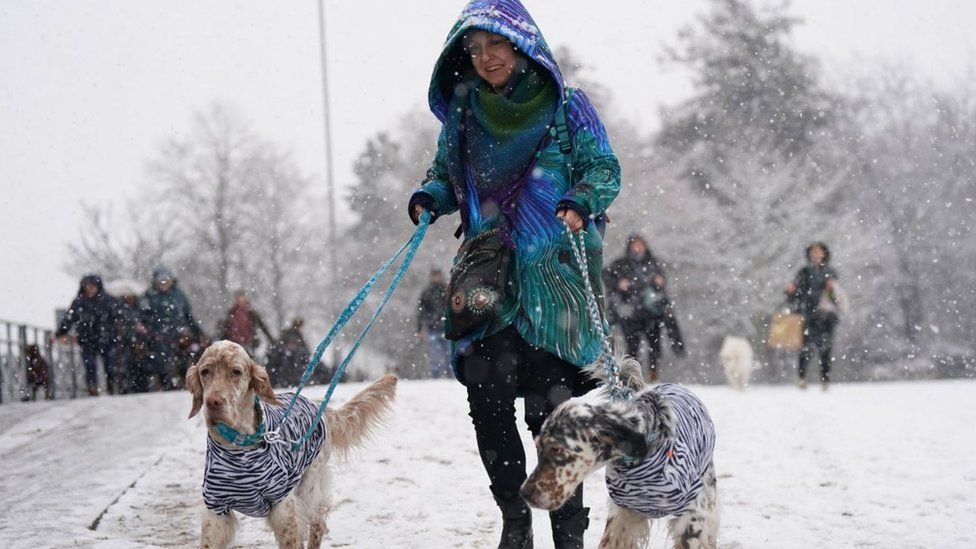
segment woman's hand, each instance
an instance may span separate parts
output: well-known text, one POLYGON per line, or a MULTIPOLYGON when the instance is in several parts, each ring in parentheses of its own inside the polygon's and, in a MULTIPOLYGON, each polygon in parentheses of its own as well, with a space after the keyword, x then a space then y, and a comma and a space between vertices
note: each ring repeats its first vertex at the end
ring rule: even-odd
POLYGON ((411 220, 416 224, 419 224, 419 220, 421 216, 425 209, 421 204, 415 204, 412 209, 410 213, 411 220))
POLYGON ((584 225, 583 219, 579 215, 579 214, 569 208, 557 211, 556 216, 565 221, 569 226, 572 232, 575 233, 582 229, 584 225))

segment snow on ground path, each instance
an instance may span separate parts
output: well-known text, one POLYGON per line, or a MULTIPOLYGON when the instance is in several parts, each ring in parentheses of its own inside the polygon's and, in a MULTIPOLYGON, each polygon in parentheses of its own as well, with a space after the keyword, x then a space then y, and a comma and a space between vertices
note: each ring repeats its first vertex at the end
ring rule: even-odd
MULTIPOLYGON (((696 387, 718 424, 716 464, 723 510, 720 548, 757 548, 880 547, 891 548, 976 547, 972 525, 976 519, 976 382, 960 381, 837 385, 825 394, 815 387, 803 393, 793 387, 757 387, 740 394, 725 387, 696 387)), ((190 399, 186 393, 161 394, 0 406, 0 469, 4 476, 0 496, 7 506, 0 515, 0 547, 183 547, 195 545, 199 529, 200 492, 205 432, 200 420, 185 421, 190 399), (93 531, 87 527, 120 494, 93 531)), ((364 548, 495 547, 499 522, 476 451, 462 387, 451 381, 401 381, 395 419, 369 448, 338 470, 327 546, 364 548)), ((606 497, 600 474, 588 478, 586 501, 592 508, 586 547, 596 547, 605 519, 606 497)), ((237 540, 239 547, 273 547, 273 538, 263 521, 244 518, 237 540)), ((551 547, 546 514, 535 512, 537 548, 551 547)), ((341 385, 334 401, 338 405, 361 388, 361 384, 341 385)), ((655 526, 652 548, 667 547, 661 523, 655 526)))
POLYGON ((194 430, 174 420, 176 395, 140 395, 107 398, 8 404, 0 407, 0 468, 3 478, 0 488, 0 501, 5 502, 0 518, 0 544, 4 547, 47 547, 68 542, 97 543, 107 538, 91 528, 106 508, 143 474, 174 448, 186 447, 194 430))

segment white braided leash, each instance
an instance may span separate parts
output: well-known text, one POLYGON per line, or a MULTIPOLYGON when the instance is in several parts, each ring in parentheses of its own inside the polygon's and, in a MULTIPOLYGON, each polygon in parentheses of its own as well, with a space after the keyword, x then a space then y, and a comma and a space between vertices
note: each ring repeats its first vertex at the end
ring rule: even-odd
POLYGON ((570 243, 584 282, 588 312, 601 337, 602 354, 600 360, 606 374, 608 390, 612 400, 630 400, 633 396, 633 391, 621 385, 619 373, 619 367, 614 355, 611 340, 612 334, 604 328, 605 324, 596 299, 589 276, 588 263, 585 247, 585 231, 580 231, 578 240, 565 220, 563 220, 564 227, 570 243))

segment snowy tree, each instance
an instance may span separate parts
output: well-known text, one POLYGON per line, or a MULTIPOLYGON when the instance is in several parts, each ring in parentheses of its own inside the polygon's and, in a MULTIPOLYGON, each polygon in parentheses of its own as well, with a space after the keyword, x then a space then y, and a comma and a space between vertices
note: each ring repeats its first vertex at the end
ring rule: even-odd
POLYGON ((743 0, 712 0, 710 11, 678 36, 677 44, 668 50, 670 60, 684 65, 693 72, 694 91, 690 99, 663 113, 663 126, 654 139, 658 173, 679 184, 660 190, 671 202, 680 197, 685 214, 677 218, 674 208, 657 209, 657 215, 669 220, 676 227, 666 231, 675 254, 671 263, 693 282, 684 291, 693 321, 690 338, 694 344, 696 332, 705 336, 699 357, 707 363, 725 334, 752 334, 761 345, 765 331, 761 319, 783 299, 782 290, 801 264, 804 244, 817 239, 836 241, 840 236, 834 231, 844 214, 837 205, 851 175, 828 140, 832 118, 840 102, 820 88, 815 61, 794 51, 789 44, 790 32, 796 20, 778 9, 759 11, 743 0))
POLYGON ((174 259, 177 241, 173 231, 166 228, 160 229, 161 225, 152 212, 139 207, 137 201, 129 200, 122 219, 117 218, 111 206, 83 205, 84 223, 78 241, 68 244, 69 257, 64 269, 73 275, 82 272, 93 272, 101 274, 106 280, 121 278, 148 280, 154 267, 174 259))
POLYGON ((858 191, 865 206, 883 230, 889 244, 886 255, 888 303, 893 314, 888 318, 900 340, 909 344, 908 353, 917 354, 941 342, 972 341, 973 327, 961 313, 963 303, 971 303, 976 278, 972 274, 973 165, 976 152, 976 125, 972 122, 976 109, 971 93, 972 83, 964 84, 956 92, 940 92, 914 78, 901 67, 883 67, 868 78, 863 79, 852 93, 858 106, 855 114, 864 137, 861 146, 851 151, 860 163, 858 191))
POLYGON ((244 205, 247 195, 242 191, 251 187, 249 157, 254 153, 257 143, 247 123, 224 107, 213 105, 209 110, 195 115, 189 136, 178 139, 174 138, 165 143, 158 157, 149 164, 153 184, 147 200, 165 211, 183 246, 197 257, 183 266, 177 277, 184 278, 190 292, 205 300, 204 308, 213 316, 229 304, 234 285, 244 281, 234 280, 234 271, 241 269, 247 249, 243 230, 248 221, 244 213, 244 205))
POLYGON ((257 310, 272 311, 271 324, 282 328, 293 315, 320 316, 325 312, 317 301, 305 299, 309 290, 318 294, 336 289, 320 287, 322 250, 314 236, 322 232, 317 199, 310 193, 311 181, 300 173, 292 157, 255 133, 244 117, 218 105, 196 115, 188 134, 168 140, 149 164, 149 180, 128 203, 129 218, 115 220, 110 211, 90 207, 79 242, 71 246, 73 272, 94 270, 109 278, 124 276, 148 281, 153 268, 163 264, 175 270, 180 283, 190 296, 196 314, 208 328, 226 313, 232 292, 239 288, 249 292, 257 310))

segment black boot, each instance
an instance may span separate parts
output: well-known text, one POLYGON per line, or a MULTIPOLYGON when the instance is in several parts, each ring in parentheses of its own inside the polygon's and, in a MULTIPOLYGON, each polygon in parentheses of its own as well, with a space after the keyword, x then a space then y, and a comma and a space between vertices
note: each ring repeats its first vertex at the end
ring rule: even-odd
POLYGON ((588 514, 589 508, 582 507, 582 484, 567 503, 558 510, 550 512, 550 517, 552 528, 555 549, 583 549, 584 533, 589 524, 588 514))
POLYGON ((501 538, 497 549, 533 549, 533 537, 531 525, 531 512, 528 506, 517 492, 506 498, 500 498, 496 491, 492 488, 495 501, 502 513, 503 523, 501 538))

